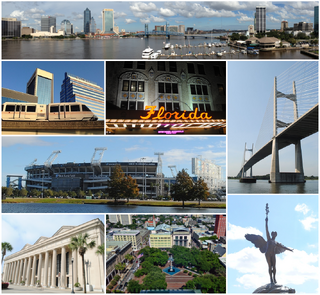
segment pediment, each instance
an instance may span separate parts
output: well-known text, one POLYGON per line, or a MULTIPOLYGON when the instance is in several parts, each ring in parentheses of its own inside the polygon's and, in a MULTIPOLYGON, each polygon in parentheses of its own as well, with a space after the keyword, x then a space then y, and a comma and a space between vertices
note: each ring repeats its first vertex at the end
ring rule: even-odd
POLYGON ((48 239, 47 237, 42 236, 33 244, 35 245, 44 241, 48 239))
POLYGON ((70 230, 74 228, 76 226, 62 226, 52 237, 59 235, 70 230))
POLYGON ((27 243, 21 250, 23 250, 27 249, 32 246, 33 245, 31 245, 27 243))

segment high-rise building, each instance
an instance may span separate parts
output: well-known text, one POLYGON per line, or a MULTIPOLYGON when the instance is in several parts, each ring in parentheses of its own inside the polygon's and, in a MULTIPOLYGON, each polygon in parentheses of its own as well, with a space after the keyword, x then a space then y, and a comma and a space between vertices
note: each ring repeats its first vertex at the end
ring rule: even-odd
POLYGON ((90 21, 89 32, 91 33, 95 33, 96 31, 96 23, 93 17, 92 17, 90 21))
POLYGON ((319 6, 315 6, 314 9, 314 32, 318 33, 319 32, 318 28, 319 30, 319 6))
POLYGON ((19 21, 15 18, 2 18, 2 37, 5 38, 21 37, 21 21, 19 21))
POLYGON ((183 33, 184 35, 185 31, 185 25, 179 25, 179 33, 183 33))
POLYGON ((116 223, 120 222, 120 224, 124 225, 128 225, 132 224, 132 215, 128 214, 120 214, 122 215, 116 214, 110 214, 109 217, 109 221, 112 223, 116 223))
POLYGON ((177 25, 173 25, 168 27, 168 31, 173 32, 179 32, 179 27, 177 25))
POLYGON ((68 73, 65 73, 65 77, 63 83, 61 87, 60 98, 60 102, 77 102, 84 103, 100 120, 104 120, 104 93, 102 88, 95 83, 68 73))
POLYGON ((69 20, 66 20, 66 19, 62 21, 61 24, 61 30, 63 30, 66 36, 67 35, 71 35, 72 33, 72 25, 69 20))
POLYGON ((265 33, 266 31, 266 7, 261 6, 257 6, 256 8, 255 21, 255 29, 257 33, 265 33))
POLYGON ((91 16, 91 12, 87 7, 86 10, 84 12, 84 33, 86 34, 90 32, 90 28, 91 16))
POLYGON ((286 21, 282 21, 281 24, 281 30, 282 32, 286 30, 285 29, 289 28, 288 27, 288 22, 286 21))
POLYGON ((215 223, 215 227, 214 231, 215 233, 218 237, 219 239, 222 236, 226 236, 226 216, 224 215, 217 215, 216 218, 215 223))
POLYGON ((54 79, 53 81, 54 76, 53 74, 38 68, 36 70, 30 79, 27 84, 26 93, 33 95, 38 96, 38 103, 41 104, 46 104, 53 103, 54 101, 54 79))
POLYGON ((295 23, 294 26, 294 31, 312 31, 313 29, 313 25, 312 23, 300 22, 299 23, 295 23))
POLYGON ((102 31, 105 33, 113 33, 114 21, 114 13, 113 9, 104 9, 102 12, 102 31))
POLYGON ((56 17, 50 16, 41 16, 41 31, 43 31, 50 32, 50 28, 53 26, 54 27, 53 31, 55 34, 56 30, 56 17))

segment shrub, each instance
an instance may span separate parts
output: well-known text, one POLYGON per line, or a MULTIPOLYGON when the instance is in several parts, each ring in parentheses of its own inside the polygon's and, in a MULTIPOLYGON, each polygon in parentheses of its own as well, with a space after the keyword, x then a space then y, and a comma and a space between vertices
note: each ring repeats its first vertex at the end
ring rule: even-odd
POLYGON ((120 276, 118 275, 117 274, 114 278, 115 281, 119 281, 120 280, 120 276))
POLYGON ((9 283, 3 282, 2 283, 2 289, 7 289, 9 285, 9 283))
POLYGON ((183 273, 188 273, 188 271, 186 270, 184 270, 183 273))
POLYGON ((198 275, 197 274, 193 274, 193 277, 197 277, 198 275))
POLYGON ((113 287, 110 283, 107 287, 107 288, 111 290, 113 287))
POLYGON ((73 285, 76 287, 80 287, 81 286, 79 282, 78 282, 73 285))
POLYGON ((189 272, 188 275, 191 276, 192 274, 193 273, 189 272))

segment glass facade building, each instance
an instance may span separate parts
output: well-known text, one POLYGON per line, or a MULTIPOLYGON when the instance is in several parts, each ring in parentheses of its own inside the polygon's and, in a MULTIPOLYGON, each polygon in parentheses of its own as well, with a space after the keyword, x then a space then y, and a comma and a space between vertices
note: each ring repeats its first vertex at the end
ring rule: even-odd
POLYGON ((72 25, 69 20, 66 20, 66 19, 62 21, 61 24, 61 28, 65 33, 65 35, 71 35, 73 33, 72 30, 72 25))
POLYGON ((84 12, 84 33, 86 34, 90 32, 90 28, 91 16, 91 12, 87 7, 86 10, 84 12))
POLYGON ((257 33, 262 33, 266 32, 266 7, 258 6, 256 7, 255 22, 255 28, 257 33))
POLYGON ((43 31, 50 32, 50 28, 53 26, 54 28, 53 33, 57 32, 56 31, 56 17, 50 16, 41 16, 41 31, 43 31))
POLYGON ((27 84, 27 87, 26 92, 29 94, 38 96, 38 103, 41 104, 46 104, 53 103, 53 92, 54 88, 53 81, 53 74, 43 70, 37 68, 27 84))
POLYGON ((319 6, 315 6, 314 9, 314 30, 317 34, 319 31, 319 6))
POLYGON ((95 33, 96 31, 96 23, 93 17, 92 16, 90 23, 90 30, 88 30, 92 33, 95 33))
POLYGON ((2 37, 5 38, 21 37, 21 21, 17 21, 17 19, 15 18, 2 18, 2 37))
POLYGON ((60 103, 67 102, 77 102, 85 104, 100 120, 104 120, 104 93, 102 88, 95 83, 68 73, 65 73, 65 77, 63 83, 61 87, 60 98, 60 103))
POLYGON ((102 31, 105 33, 113 33, 114 21, 114 13, 113 9, 104 9, 102 12, 102 22, 103 20, 102 27, 102 31))

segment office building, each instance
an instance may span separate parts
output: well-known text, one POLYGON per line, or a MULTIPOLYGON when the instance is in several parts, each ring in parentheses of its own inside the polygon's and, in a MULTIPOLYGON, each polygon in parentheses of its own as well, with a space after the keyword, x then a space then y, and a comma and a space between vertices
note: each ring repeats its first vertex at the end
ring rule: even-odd
POLYGON ((258 33, 265 33, 266 31, 266 7, 258 6, 256 7, 255 20, 255 31, 258 33))
POLYGON ((132 224, 132 215, 128 214, 120 214, 122 215, 114 214, 110 214, 109 217, 109 221, 112 223, 116 223, 120 222, 120 224, 124 225, 128 225, 132 224))
POLYGON ((83 29, 85 34, 90 33, 88 32, 92 32, 90 30, 91 16, 91 12, 87 7, 86 10, 84 12, 84 29, 83 29))
POLYGON ((28 82, 27 85, 26 93, 33 95, 38 96, 38 103, 41 104, 46 104, 53 103, 54 101, 54 76, 53 74, 38 68, 36 70, 28 82))
POLYGON ((179 25, 179 33, 181 33, 185 34, 185 25, 179 25))
POLYGON ((30 35, 36 31, 32 28, 28 27, 22 27, 22 31, 21 33, 22 37, 24 35, 30 35))
POLYGON ((102 31, 105 33, 113 33, 114 23, 114 13, 113 9, 104 9, 102 12, 102 31))
POLYGON ((137 133, 162 134, 166 132, 195 133, 224 133, 226 105, 225 82, 225 62, 183 61, 161 61, 134 61, 106 62, 106 75, 107 111, 106 115, 107 123, 107 133, 133 134, 137 133), (200 112, 205 117, 210 118, 204 126, 203 121, 198 121, 200 112), (155 122, 153 118, 159 114, 161 108, 163 117, 166 113, 167 118, 161 117, 155 122), (155 115, 148 118, 148 114, 150 109, 155 115), (182 113, 188 121, 180 120, 182 113), (219 68, 219 75, 216 76, 215 67, 219 68), (172 115, 176 111, 178 116, 172 115))
POLYGON ((21 21, 19 21, 15 18, 2 18, 2 38, 6 38, 21 37, 21 21))
POLYGON ((226 216, 224 215, 218 215, 216 216, 215 225, 215 229, 214 231, 218 238, 220 238, 222 236, 226 236, 226 216))
POLYGON ((178 34, 179 30, 179 26, 175 25, 170 26, 168 27, 168 31, 173 32, 177 32, 178 34))
POLYGON ((72 30, 72 25, 69 20, 66 20, 66 19, 62 21, 61 24, 61 30, 63 30, 65 35, 71 35, 73 33, 72 30))
POLYGON ((93 17, 92 17, 90 21, 90 25, 89 30, 90 33, 96 33, 96 23, 93 17))
POLYGON ((114 241, 122 241, 131 242, 133 251, 137 251, 141 249, 142 241, 140 233, 140 231, 136 230, 133 230, 129 231, 121 231, 114 234, 113 237, 114 241))
POLYGON ((99 120, 104 120, 104 93, 102 88, 95 83, 68 73, 65 73, 65 77, 62 84, 61 88, 60 97, 60 102, 79 102, 84 104, 97 116, 99 120))
POLYGON ((53 26, 53 33, 57 32, 56 31, 56 17, 52 16, 41 16, 41 31, 51 32, 50 28, 53 26))
POLYGON ((314 9, 314 32, 319 33, 319 29, 318 31, 319 27, 319 6, 315 6, 314 9))
POLYGON ((288 22, 286 21, 282 21, 281 24, 281 31, 284 32, 288 27, 288 22))
MULTIPOLYGON (((93 290, 101 292, 104 288, 104 258, 96 254, 97 246, 104 244, 104 225, 98 218, 77 226, 62 226, 52 237, 47 237, 41 236, 33 245, 27 244, 19 251, 8 256, 4 260, 3 274, 2 279, 6 282, 10 281, 14 285, 20 285, 21 281, 25 281, 25 287, 35 287, 38 281, 43 288, 50 288, 71 289, 73 284, 79 282, 82 287, 85 283, 82 274, 82 259, 78 251, 73 251, 68 248, 72 237, 77 237, 78 235, 87 233, 89 236, 88 242, 95 241, 96 247, 87 250, 85 254, 85 260, 89 262, 86 272, 86 279, 88 284, 93 290)), ((26 233, 34 230, 29 228, 26 233)), ((33 293, 31 288, 29 293, 33 293)))
POLYGON ((299 23, 295 23, 294 25, 294 29, 292 30, 297 31, 309 31, 309 32, 313 31, 313 25, 312 23, 300 22, 299 23))

